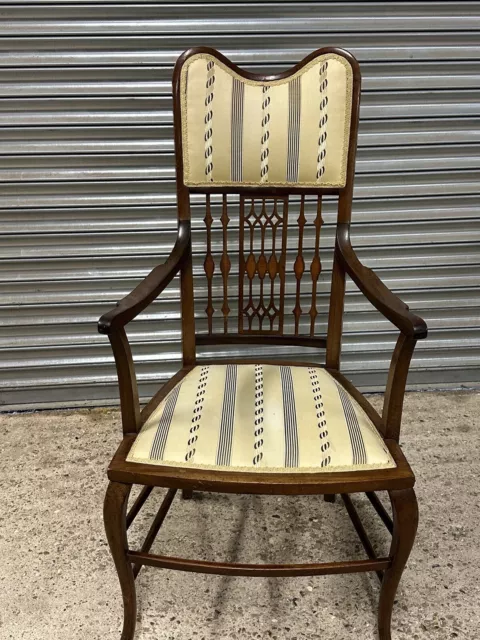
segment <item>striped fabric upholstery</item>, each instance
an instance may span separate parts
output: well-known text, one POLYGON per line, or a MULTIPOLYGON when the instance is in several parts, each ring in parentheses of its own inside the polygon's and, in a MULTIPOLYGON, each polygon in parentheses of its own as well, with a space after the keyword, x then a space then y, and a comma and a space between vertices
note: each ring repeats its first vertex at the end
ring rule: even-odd
POLYGON ((187 186, 243 185, 260 186, 305 186, 344 187, 346 180, 346 168, 349 140, 352 96, 352 70, 348 61, 337 54, 329 53, 317 57, 295 74, 286 79, 262 83, 248 80, 238 75, 211 54, 195 54, 185 61, 181 74, 181 93, 184 181, 187 186))
POLYGON ((323 369, 315 367, 229 364, 196 367, 168 394, 144 425, 127 457, 130 462, 197 468, 240 470, 244 471, 307 472, 346 471, 396 467, 395 463, 377 430, 355 400, 323 369))

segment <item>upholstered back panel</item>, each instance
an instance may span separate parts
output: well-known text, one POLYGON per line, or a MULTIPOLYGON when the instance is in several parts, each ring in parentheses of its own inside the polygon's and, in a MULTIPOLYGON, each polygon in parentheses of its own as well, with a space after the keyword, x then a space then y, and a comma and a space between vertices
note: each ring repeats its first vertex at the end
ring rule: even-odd
POLYGON ((346 169, 351 119, 353 74, 349 61, 338 54, 328 53, 316 57, 292 75, 283 79, 266 82, 247 79, 237 73, 211 54, 199 53, 188 58, 182 68, 180 83, 182 115, 181 119, 184 169, 184 181, 187 186, 293 186, 344 187, 346 182, 346 169))

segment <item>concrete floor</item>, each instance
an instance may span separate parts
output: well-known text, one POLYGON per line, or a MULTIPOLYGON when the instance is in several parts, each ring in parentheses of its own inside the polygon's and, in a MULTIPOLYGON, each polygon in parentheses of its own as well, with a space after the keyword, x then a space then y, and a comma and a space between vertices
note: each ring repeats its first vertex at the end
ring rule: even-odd
MULTIPOLYGON (((104 536, 102 514, 106 466, 121 437, 117 410, 84 410, 0 416, 1 483, 0 490, 0 639, 34 640, 120 640, 121 595, 104 536)), ((480 464, 480 393, 413 394, 407 394, 403 436, 404 449, 417 475, 420 523, 416 544, 402 581, 394 614, 393 637, 399 640, 480 638, 480 464)), ((378 591, 375 575, 360 575, 278 579, 230 578, 145 569, 138 580, 139 609, 136 640, 245 639, 376 639, 376 610, 378 591)), ((153 550, 194 557, 265 561, 328 560, 364 556, 342 505, 325 503, 320 498, 239 497, 198 493, 193 501, 176 500, 153 550)), ((366 500, 356 495, 355 500, 379 549, 386 549, 387 536, 366 500)), ((132 530, 131 545, 138 544, 164 492, 156 490, 132 530)))

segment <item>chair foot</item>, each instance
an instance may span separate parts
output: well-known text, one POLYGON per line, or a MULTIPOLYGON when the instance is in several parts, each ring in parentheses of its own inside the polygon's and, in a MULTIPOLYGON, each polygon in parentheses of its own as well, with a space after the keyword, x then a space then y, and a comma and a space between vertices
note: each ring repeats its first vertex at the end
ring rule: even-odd
POLYGON ((335 503, 336 498, 336 494, 324 494, 324 501, 330 503, 335 503))
POLYGON ((136 594, 134 577, 131 563, 127 559, 126 555, 128 547, 126 524, 126 514, 128 498, 132 486, 110 481, 106 494, 104 504, 104 524, 108 541, 119 579, 122 592, 124 609, 124 620, 121 640, 133 640, 136 621, 136 594))
POLYGON ((182 489, 182 499, 187 500, 189 500, 193 498, 193 490, 182 489))
POLYGON ((414 543, 418 522, 418 507, 414 490, 409 488, 404 490, 393 490, 389 492, 393 513, 393 536, 390 550, 391 566, 385 571, 381 587, 379 603, 378 626, 380 640, 391 640, 391 618, 395 595, 405 566, 414 543))

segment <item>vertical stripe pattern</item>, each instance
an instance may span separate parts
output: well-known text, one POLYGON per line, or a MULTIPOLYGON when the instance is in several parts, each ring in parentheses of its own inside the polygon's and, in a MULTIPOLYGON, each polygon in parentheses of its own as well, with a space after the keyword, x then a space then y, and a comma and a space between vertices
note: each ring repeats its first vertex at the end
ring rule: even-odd
POLYGON ((205 176, 207 181, 213 181, 213 164, 212 160, 213 154, 212 138, 213 134, 213 104, 214 94, 215 72, 215 63, 210 59, 207 64, 206 96, 205 99, 205 117, 204 121, 205 127, 204 139, 205 153, 205 176))
POLYGON ((268 158, 269 154, 270 120, 270 86, 264 85, 262 89, 262 125, 261 148, 261 156, 260 179, 262 183, 268 181, 269 162, 268 158))
POLYGON ((286 178, 288 182, 298 182, 300 152, 300 126, 301 104, 301 78, 299 75, 288 84, 288 138, 287 157, 286 178))
POLYGON ((247 80, 211 56, 199 54, 200 59, 193 56, 186 61, 181 77, 182 137, 184 148, 184 177, 186 186, 213 184, 235 186, 239 185, 280 186, 345 186, 352 107, 353 72, 350 63, 336 54, 322 55, 291 76, 275 82, 247 80))
POLYGON ((298 440, 298 431, 296 413, 295 398, 291 368, 288 366, 280 366, 280 373, 282 389, 284 421, 285 455, 285 467, 294 467, 298 466, 299 449, 298 440))
POLYGON ((312 391, 314 398, 317 421, 319 431, 321 458, 321 467, 325 467, 329 465, 331 461, 331 457, 329 453, 330 445, 324 406, 320 385, 317 373, 315 368, 309 368, 309 374, 312 386, 312 391))
POLYGON ((353 464, 367 464, 367 458, 365 446, 359 423, 352 403, 350 397, 340 385, 337 385, 339 395, 343 409, 346 423, 349 434, 352 450, 353 464))
POLYGON ((231 458, 235 412, 235 408, 237 381, 237 365, 227 365, 223 398, 222 411, 216 461, 217 466, 229 466, 231 458))
POLYGON ((328 68, 328 59, 320 65, 319 72, 319 82, 320 102, 319 107, 320 111, 318 149, 317 164, 317 172, 316 176, 318 182, 325 173, 325 161, 327 150, 326 146, 327 142, 327 132, 328 112, 327 114, 328 98, 327 92, 328 84, 327 74, 328 68))
POLYGON ((255 436, 254 448, 253 465, 255 466, 259 464, 263 457, 263 448, 264 442, 263 438, 264 430, 264 406, 263 373, 263 365, 255 365, 255 421, 254 438, 255 436))
POLYGON ((153 459, 162 459, 164 454, 165 446, 178 397, 181 386, 181 382, 171 391, 167 398, 161 415, 156 433, 150 451, 150 457, 153 459))
POLYGON ((383 439, 362 409, 328 372, 319 367, 279 366, 271 364, 230 364, 194 367, 166 397, 146 421, 128 453, 127 461, 171 466, 257 472, 293 473, 300 472, 348 471, 363 468, 390 468, 396 466, 383 439))
POLYGON ((205 397, 206 390, 209 371, 210 367, 206 366, 201 369, 193 411, 193 416, 191 421, 190 434, 187 443, 187 451, 185 455, 185 461, 192 461, 195 455, 196 449, 195 445, 198 439, 199 434, 198 434, 201 424, 202 413, 205 397))
POLYGON ((245 84, 236 78, 233 78, 232 97, 231 126, 231 180, 234 182, 241 182, 243 178, 243 119, 245 84))

